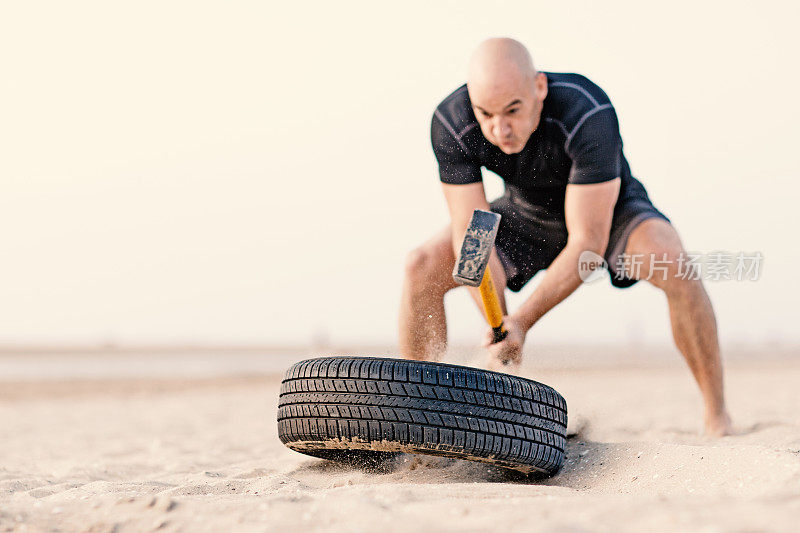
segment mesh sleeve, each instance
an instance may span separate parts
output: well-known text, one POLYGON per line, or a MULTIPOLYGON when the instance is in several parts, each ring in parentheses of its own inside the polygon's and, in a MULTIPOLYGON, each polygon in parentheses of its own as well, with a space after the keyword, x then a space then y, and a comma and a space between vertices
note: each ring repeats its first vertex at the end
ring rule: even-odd
POLYGON ((480 165, 472 156, 461 141, 457 139, 451 129, 446 126, 436 113, 434 114, 431 124, 431 140, 433 148, 439 167, 440 181, 449 184, 468 184, 482 181, 480 165))
POLYGON ((595 112, 587 117, 583 123, 579 123, 576 130, 567 141, 566 150, 572 161, 569 177, 569 184, 585 184, 598 183, 611 180, 620 176, 621 172, 622 142, 617 117, 613 108, 609 107, 595 112))

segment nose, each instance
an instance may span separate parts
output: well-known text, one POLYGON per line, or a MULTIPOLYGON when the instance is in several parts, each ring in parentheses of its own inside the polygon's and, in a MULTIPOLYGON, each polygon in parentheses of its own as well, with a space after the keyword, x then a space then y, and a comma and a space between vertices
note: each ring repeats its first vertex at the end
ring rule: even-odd
POLYGON ((499 117, 495 122, 493 126, 493 133, 497 139, 498 138, 503 139, 509 137, 511 134, 511 127, 509 122, 499 117))

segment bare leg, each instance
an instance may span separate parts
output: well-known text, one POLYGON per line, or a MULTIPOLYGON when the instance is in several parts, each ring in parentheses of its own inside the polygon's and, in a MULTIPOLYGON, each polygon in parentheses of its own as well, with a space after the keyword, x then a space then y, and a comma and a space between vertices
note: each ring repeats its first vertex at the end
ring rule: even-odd
POLYGON ((702 392, 705 409, 705 422, 706 432, 712 436, 721 436, 730 433, 730 419, 725 408, 722 365, 720 360, 716 321, 712 306, 707 294, 700 280, 688 281, 685 290, 671 290, 667 291, 673 334, 676 344, 686 360, 702 392))
POLYGON ((635 228, 627 242, 626 254, 645 254, 639 279, 645 279, 663 290, 667 296, 673 335, 676 345, 683 355, 697 382, 704 401, 706 433, 711 436, 722 436, 731 433, 731 422, 725 406, 722 368, 715 316, 710 300, 700 280, 683 279, 679 276, 677 258, 685 253, 676 230, 666 221, 659 219, 648 219, 635 228), (658 270, 650 272, 650 253, 660 260, 666 252, 669 265, 666 272, 658 270))
POLYGON ((458 285, 452 280, 452 270, 455 260, 450 237, 450 228, 447 227, 421 246, 408 254, 401 298, 399 318, 399 342, 400 352, 403 357, 420 360, 436 360, 445 352, 447 343, 447 329, 444 305, 444 294, 458 285))
MULTIPOLYGON (((422 245, 408 254, 402 291, 399 318, 399 346, 401 355, 407 358, 421 360, 436 360, 445 352, 447 345, 447 328, 444 304, 444 295, 450 290, 459 286, 451 277, 455 261, 452 245, 451 232, 448 226, 422 245)), ((504 293, 506 285, 506 276, 499 258, 493 252, 490 262, 492 277, 504 314, 507 314, 504 293)), ((483 315, 483 303, 478 289, 470 287, 470 294, 483 315)))

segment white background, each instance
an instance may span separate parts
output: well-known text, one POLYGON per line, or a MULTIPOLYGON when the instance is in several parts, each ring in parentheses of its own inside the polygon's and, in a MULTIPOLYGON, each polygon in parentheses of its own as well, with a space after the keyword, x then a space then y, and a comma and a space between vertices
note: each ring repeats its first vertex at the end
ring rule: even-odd
MULTIPOLYGON (((798 211, 798 9, 792 2, 497 2, 304 2, 14 2, 0 9, 0 343, 225 343, 394 342, 404 254, 448 221, 429 138, 430 116, 439 101, 463 82, 469 53, 485 37, 505 35, 525 42, 540 70, 582 72, 604 88, 617 108, 628 160, 657 206, 673 220, 690 250, 763 252, 763 272, 760 281, 707 283, 725 344, 798 342, 796 282, 798 211)), ((528 337, 547 342, 671 342, 664 297, 646 284, 621 292, 602 282, 584 287, 542 320, 528 337)), ((451 337, 460 342, 477 342, 484 328, 466 293, 447 297, 451 337)), ((486 185, 491 197, 501 194, 503 184, 489 176, 486 185)))

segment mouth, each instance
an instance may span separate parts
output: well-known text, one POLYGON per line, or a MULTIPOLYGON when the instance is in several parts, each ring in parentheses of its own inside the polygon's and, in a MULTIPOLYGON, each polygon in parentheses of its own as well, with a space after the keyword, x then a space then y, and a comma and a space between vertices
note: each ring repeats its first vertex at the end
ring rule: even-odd
POLYGON ((515 142, 512 140, 508 140, 504 141, 500 141, 499 143, 501 147, 510 148, 515 146, 515 142))

